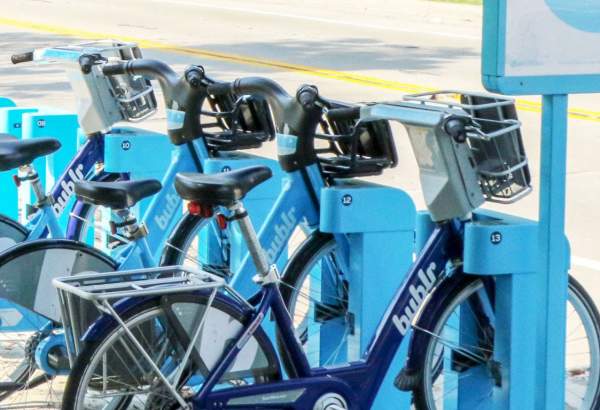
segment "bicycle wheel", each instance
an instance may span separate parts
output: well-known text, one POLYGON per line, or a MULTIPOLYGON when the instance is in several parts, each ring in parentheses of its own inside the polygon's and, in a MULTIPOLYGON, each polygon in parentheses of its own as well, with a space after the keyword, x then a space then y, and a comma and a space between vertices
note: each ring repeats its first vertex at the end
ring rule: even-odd
MULTIPOLYGON (((243 326, 244 315, 230 304, 216 297, 209 306, 210 297, 205 294, 176 294, 148 301, 121 317, 130 334, 117 324, 106 330, 104 336, 86 345, 78 357, 67 382, 63 410, 137 409, 152 410, 170 410, 177 407, 177 402, 164 381, 147 360, 149 358, 177 392, 186 391, 188 396, 199 389, 208 373, 230 342, 243 326), (131 334, 149 357, 143 357, 135 343, 132 343, 131 334), (192 345, 193 337, 200 328, 196 342, 192 345)), ((244 347, 233 364, 219 382, 220 387, 263 383, 280 379, 279 367, 275 353, 266 335, 259 329, 244 347)))
MULTIPOLYGON (((459 385, 468 389, 469 394, 461 396, 461 400, 469 400, 469 408, 487 408, 494 384, 499 382, 499 369, 492 359, 494 348, 494 323, 493 310, 482 278, 465 278, 464 284, 448 294, 447 299, 432 309, 426 307, 421 315, 438 318, 435 325, 430 329, 415 328, 415 337, 420 338, 412 343, 426 346, 420 363, 416 367, 420 369, 418 382, 414 392, 415 407, 419 409, 439 409, 455 406, 459 385)), ((599 382, 598 366, 600 323, 597 311, 586 291, 571 277, 569 283, 567 313, 565 409, 596 409, 598 405, 599 382)))
MULTIPOLYGON (((317 231, 301 244, 290 260, 283 273, 280 288, 282 296, 291 315, 297 334, 303 345, 311 366, 325 366, 343 362, 348 359, 345 353, 346 340, 351 331, 352 320, 348 313, 348 295, 349 289, 336 253, 337 245, 334 236, 317 231)), ((287 372, 293 372, 293 367, 285 354, 286 350, 278 334, 277 341, 283 364, 287 372)))
POLYGON ((229 265, 231 254, 231 249, 229 245, 228 231, 223 231, 217 227, 213 218, 204 218, 186 213, 175 228, 165 247, 164 251, 161 257, 160 266, 168 266, 181 265, 193 268, 204 269, 220 276, 226 277, 230 275, 229 265))
MULTIPOLYGON (((5 298, 0 299, 0 383, 3 387, 0 393, 0 408, 7 408, 12 405, 26 405, 32 408, 60 406, 64 381, 62 377, 52 377, 38 369, 35 359, 35 352, 40 342, 59 328, 60 317, 57 297, 52 285, 52 278, 60 276, 66 276, 83 272, 105 272, 115 270, 116 263, 98 251, 77 242, 62 240, 40 240, 19 244, 4 254, 0 261, 0 284, 5 298)), ((63 363, 66 358, 66 352, 54 350, 51 357, 63 363)))
MULTIPOLYGON (((337 245, 332 235, 317 233, 309 238, 294 255, 285 270, 282 279, 281 292, 292 317, 294 325, 312 366, 329 365, 341 362, 346 359, 343 352, 347 349, 346 340, 352 329, 352 315, 347 310, 349 293, 351 289, 345 281, 345 276, 336 256, 337 245), (324 354, 323 349, 324 345, 328 349, 324 354)), ((570 409, 595 409, 600 403, 600 317, 593 301, 577 281, 570 276, 567 311, 566 370, 566 403, 570 409)), ((278 345, 284 367, 289 372, 293 370, 278 336, 278 345)), ((440 312, 430 312, 429 316, 442 317, 440 312)), ((420 346, 432 340, 419 340, 420 346)), ((448 306, 452 301, 447 301, 440 306, 448 306)))
POLYGON ((0 214, 0 253, 15 245, 24 241, 27 237, 29 233, 27 229, 19 223, 11 218, 0 214))

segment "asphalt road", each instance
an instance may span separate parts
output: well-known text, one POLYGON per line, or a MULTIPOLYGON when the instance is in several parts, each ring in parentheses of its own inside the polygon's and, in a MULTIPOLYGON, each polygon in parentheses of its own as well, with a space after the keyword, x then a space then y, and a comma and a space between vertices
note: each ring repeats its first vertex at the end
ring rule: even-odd
MULTIPOLYGON (((440 88, 481 90, 480 73, 481 7, 416 0, 374 0, 368 1, 344 0, 288 2, 283 0, 250 1, 240 2, 229 0, 109 0, 101 2, 90 0, 2 0, 0 22, 0 95, 15 99, 20 105, 45 105, 74 109, 74 100, 62 70, 56 66, 10 66, 7 55, 32 48, 74 42, 73 37, 125 37, 150 41, 155 48, 145 48, 145 56, 166 60, 180 69, 191 63, 204 65, 210 75, 223 79, 252 75, 269 75, 292 91, 302 83, 317 83, 323 95, 343 100, 360 101, 400 99, 404 92, 426 88, 440 88), (298 66, 311 66, 310 71, 298 66)), ((574 272, 600 301, 600 253, 596 230, 600 231, 600 160, 600 122, 572 119, 569 128, 567 230, 574 257, 574 272)), ((398 167, 384 174, 375 181, 404 188, 422 206, 415 162, 404 134, 399 130, 397 141, 400 160, 398 167)), ((538 186, 539 151, 541 115, 535 108, 520 113, 535 186, 538 186)), ((537 192, 512 206, 495 207, 503 211, 533 218, 537 216, 537 192)), ((571 106, 600 112, 600 99, 596 96, 579 96, 571 99, 571 106)), ((164 130, 164 116, 161 112, 145 125, 157 130, 164 130)), ((261 151, 267 155, 275 155, 271 145, 261 151)))

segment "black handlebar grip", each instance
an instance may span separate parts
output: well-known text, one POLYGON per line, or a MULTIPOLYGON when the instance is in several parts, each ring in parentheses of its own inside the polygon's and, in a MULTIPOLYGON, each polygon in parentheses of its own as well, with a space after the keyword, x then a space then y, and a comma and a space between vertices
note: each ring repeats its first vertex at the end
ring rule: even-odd
POLYGON ((298 101, 303 107, 308 108, 312 107, 318 99, 318 90, 315 86, 309 85, 304 85, 299 88, 296 95, 298 101))
POLYGON ((34 56, 33 52, 25 52, 27 53, 13 54, 11 57, 11 62, 14 64, 29 62, 33 61, 34 56))
POLYGON ((215 96, 221 96, 226 95, 233 92, 233 83, 229 82, 217 82, 212 84, 208 85, 207 89, 207 93, 210 95, 215 96))
POLYGON ((444 131, 458 143, 464 143, 466 140, 466 124, 464 119, 451 117, 446 120, 444 126, 444 131))
POLYGON ((127 63, 117 62, 119 63, 109 63, 102 66, 102 73, 107 76, 119 75, 126 74, 127 72, 127 63))
POLYGON ((327 116, 329 119, 334 121, 339 120, 355 120, 360 118, 360 106, 354 106, 352 107, 347 107, 331 109, 327 112, 327 116))

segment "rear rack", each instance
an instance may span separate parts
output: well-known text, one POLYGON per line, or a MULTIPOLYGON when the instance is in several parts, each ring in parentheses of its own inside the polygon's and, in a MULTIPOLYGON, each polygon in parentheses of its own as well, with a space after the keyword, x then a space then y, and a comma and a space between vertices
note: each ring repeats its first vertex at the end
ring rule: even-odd
POLYGON ((226 290, 228 294, 243 303, 247 304, 233 289, 229 287, 223 278, 208 272, 192 269, 182 266, 165 267, 115 272, 82 274, 53 279, 53 284, 57 290, 67 345, 69 359, 73 365, 74 360, 81 349, 80 343, 81 339, 91 324, 99 318, 101 314, 107 314, 119 321, 118 315, 113 307, 115 303, 125 298, 155 296, 204 291, 213 293, 222 290, 226 290))
POLYGON ((194 291, 208 288, 221 287, 226 285, 225 279, 204 271, 194 270, 181 266, 101 273, 93 273, 76 275, 54 279, 53 284, 61 293, 67 293, 88 301, 95 302, 109 301, 129 297, 150 296, 160 294, 176 293, 182 291, 194 291))
POLYGON ((459 110, 468 114, 471 119, 471 123, 466 129, 467 142, 470 148, 471 158, 475 165, 483 195, 487 201, 499 203, 513 203, 532 191, 530 172, 520 130, 521 124, 517 117, 517 113, 513 99, 497 95, 449 90, 445 90, 404 96, 405 100, 419 103, 434 108, 459 110))

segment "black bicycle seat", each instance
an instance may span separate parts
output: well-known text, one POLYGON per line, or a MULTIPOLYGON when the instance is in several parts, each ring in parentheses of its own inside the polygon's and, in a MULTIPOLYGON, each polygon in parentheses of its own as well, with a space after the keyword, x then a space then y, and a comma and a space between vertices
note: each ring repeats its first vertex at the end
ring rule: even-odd
POLYGON ((8 134, 0 134, 0 171, 5 171, 17 168, 24 165, 31 164, 36 159, 50 154, 58 150, 62 146, 58 140, 50 138, 38 138, 19 140, 8 134))
POLYGON ((17 141, 18 139, 14 136, 10 134, 0 133, 0 142, 11 141, 17 141))
POLYGON ((124 209, 132 207, 139 201, 160 191, 162 187, 161 183, 157 180, 139 180, 137 181, 96 182, 94 181, 83 181, 75 183, 75 193, 78 199, 91 204, 103 206, 114 209, 124 209))
POLYGON ((176 175, 175 187, 179 195, 186 200, 196 201, 205 204, 223 206, 230 206, 236 201, 240 200, 252 189, 272 176, 272 172, 268 167, 262 166, 252 166, 233 171, 215 174, 181 173, 176 175))

